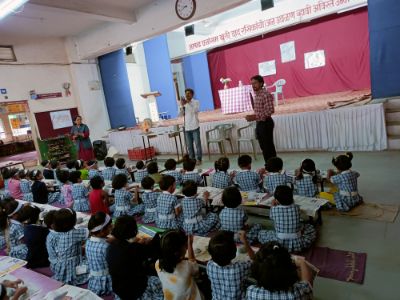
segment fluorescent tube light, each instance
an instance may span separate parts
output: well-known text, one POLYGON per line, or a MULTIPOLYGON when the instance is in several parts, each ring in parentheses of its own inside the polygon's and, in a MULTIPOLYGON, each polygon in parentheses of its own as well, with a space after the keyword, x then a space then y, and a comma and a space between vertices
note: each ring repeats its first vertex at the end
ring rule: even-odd
POLYGON ((0 19, 4 18, 5 17, 11 13, 15 12, 16 9, 25 4, 29 0, 6 0, 1 3, 0 4, 0 19))

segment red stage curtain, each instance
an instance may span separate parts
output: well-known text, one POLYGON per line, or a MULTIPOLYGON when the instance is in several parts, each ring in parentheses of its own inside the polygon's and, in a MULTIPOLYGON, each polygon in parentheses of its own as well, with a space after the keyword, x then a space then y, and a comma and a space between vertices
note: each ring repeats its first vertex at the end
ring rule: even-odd
POLYGON ((237 86, 240 79, 245 84, 250 84, 250 77, 258 73, 258 63, 276 59, 277 75, 264 77, 266 84, 271 85, 277 80, 283 78, 287 83, 284 87, 285 98, 292 98, 351 90, 370 88, 370 55, 369 48, 368 15, 367 8, 345 14, 330 16, 317 20, 305 25, 300 25, 249 40, 212 50, 208 54, 208 60, 212 84, 215 108, 221 107, 218 91, 224 87, 219 81, 221 77, 233 79, 229 87, 237 86), (304 64, 304 53, 325 49, 326 63, 325 67, 306 70, 304 64), (281 63, 280 44, 295 40, 296 54, 296 61, 281 63))

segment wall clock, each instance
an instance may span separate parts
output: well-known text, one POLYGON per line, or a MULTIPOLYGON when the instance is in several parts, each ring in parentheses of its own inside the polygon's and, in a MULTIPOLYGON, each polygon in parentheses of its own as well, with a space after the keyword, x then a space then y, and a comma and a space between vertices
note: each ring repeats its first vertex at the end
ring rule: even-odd
POLYGON ((196 1, 194 0, 176 0, 175 8, 177 16, 181 19, 184 20, 188 20, 193 17, 194 13, 195 15, 196 7, 196 1))

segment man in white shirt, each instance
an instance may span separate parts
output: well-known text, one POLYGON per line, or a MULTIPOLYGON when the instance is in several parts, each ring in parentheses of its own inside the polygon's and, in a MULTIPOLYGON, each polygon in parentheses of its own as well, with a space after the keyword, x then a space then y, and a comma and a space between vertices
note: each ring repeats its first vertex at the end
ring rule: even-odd
POLYGON ((189 158, 197 160, 197 165, 201 164, 202 160, 202 152, 200 134, 200 129, 198 116, 200 104, 198 100, 193 99, 194 93, 192 89, 189 88, 185 90, 185 99, 181 99, 180 113, 178 114, 181 116, 185 115, 185 125, 184 123, 185 131, 185 135, 186 143, 189 153, 189 158), (196 148, 196 156, 194 150, 194 143, 196 148))

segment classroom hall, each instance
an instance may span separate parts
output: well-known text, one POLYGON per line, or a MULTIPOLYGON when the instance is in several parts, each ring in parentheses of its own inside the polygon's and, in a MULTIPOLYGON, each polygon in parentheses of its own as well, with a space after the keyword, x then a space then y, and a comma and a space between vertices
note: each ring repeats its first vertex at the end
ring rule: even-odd
POLYGON ((194 285, 198 298, 277 299, 277 293, 264 287, 251 267, 261 262, 252 256, 236 229, 234 237, 237 249, 236 264, 247 264, 248 277, 238 270, 231 276, 245 278, 246 287, 234 294, 227 294, 208 268, 215 260, 209 247, 220 231, 224 211, 231 207, 222 201, 226 190, 232 188, 241 192, 239 209, 248 215, 247 225, 242 227, 256 252, 277 241, 283 250, 304 257, 313 278, 304 280, 299 261, 291 257, 298 270, 296 285, 280 292, 280 299, 398 299, 399 289, 396 284, 400 266, 397 254, 400 246, 397 185, 400 160, 400 98, 398 44, 400 2, 393 0, 162 0, 88 0, 71 2, 58 0, 0 0, 0 262, 0 300, 4 292, 26 294, 29 299, 56 299, 62 295, 77 299, 169 299, 171 286, 165 280, 169 274, 155 262, 164 254, 163 243, 168 229, 180 227, 187 235, 195 256, 185 255, 200 266, 201 272, 194 285), (121 240, 152 240, 148 257, 137 260, 109 253, 118 249, 119 234, 103 233, 119 222, 133 222, 124 215, 131 215, 139 227, 138 235, 121 240), (162 214, 158 196, 147 195, 153 187, 168 193, 167 175, 173 175, 177 185, 172 197, 175 207, 162 214), (34 266, 27 232, 36 226, 46 234, 39 243, 46 259, 38 268, 34 266), (294 199, 286 207, 275 192, 283 184, 294 199), (56 218, 66 218, 70 211, 76 223, 66 230, 56 218), (149 283, 130 286, 122 280, 136 275, 149 283), (203 204, 196 213, 187 202, 191 196, 203 204), (277 211, 296 207, 296 220, 277 211), (51 251, 64 246, 69 249, 55 260, 51 251), (196 180, 196 193, 188 190, 183 181, 196 180), (135 272, 116 271, 117 262, 129 266, 135 272), (137 265, 142 261, 151 261, 145 274, 137 265), (47 226, 45 217, 51 210, 56 217, 47 226), (311 241, 305 241, 306 228, 312 228, 311 241), (151 177, 153 184, 150 189, 141 179, 151 177), (98 249, 103 234, 111 238, 98 249), (94 221, 95 210, 107 212, 94 221), (256 178, 255 187, 250 187, 250 174, 256 178), (56 246, 55 235, 66 239, 56 246), (73 263, 64 268, 61 258, 73 263), (157 256, 151 247, 162 247, 157 256), (310 182, 303 189, 299 180, 310 182), (100 177, 104 181, 92 182, 93 177, 100 177), (80 252, 84 246, 89 255, 80 252))

